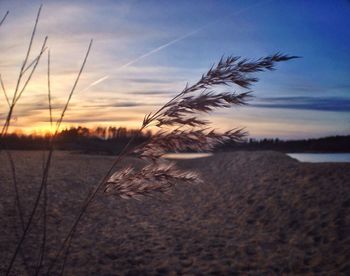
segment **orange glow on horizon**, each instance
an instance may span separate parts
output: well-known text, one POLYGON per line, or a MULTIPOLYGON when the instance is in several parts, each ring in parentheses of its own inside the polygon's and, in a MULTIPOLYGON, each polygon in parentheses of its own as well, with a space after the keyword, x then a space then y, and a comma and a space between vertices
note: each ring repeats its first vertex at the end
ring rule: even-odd
MULTIPOLYGON (((48 136, 52 136, 55 132, 56 123, 53 123, 52 128, 48 122, 44 124, 38 124, 31 126, 13 127, 9 132, 9 134, 25 135, 42 136, 40 137, 48 136)), ((60 126, 59 131, 60 132, 63 130, 72 128, 85 127, 90 130, 94 130, 99 127, 107 127, 105 128, 111 127, 133 129, 139 129, 140 126, 140 122, 134 122, 123 124, 115 124, 115 122, 103 122, 96 124, 84 124, 68 123, 64 123, 60 126)))

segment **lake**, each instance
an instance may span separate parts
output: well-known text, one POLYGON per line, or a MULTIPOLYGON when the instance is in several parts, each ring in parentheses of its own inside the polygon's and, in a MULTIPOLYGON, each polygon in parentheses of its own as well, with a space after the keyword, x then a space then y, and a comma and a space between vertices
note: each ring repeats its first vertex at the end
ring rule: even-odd
MULTIPOLYGON (((287 155, 301 162, 321 163, 328 162, 350 162, 350 153, 288 153, 287 155)), ((165 158, 170 159, 192 159, 203 158, 208 157, 212 155, 212 153, 172 153, 164 155, 165 158)))
POLYGON ((194 159, 208 157, 212 155, 212 153, 168 153, 170 154, 165 154, 164 157, 168 159, 194 159))
POLYGON ((287 155, 301 162, 321 163, 328 162, 350 162, 350 153, 288 153, 287 155))

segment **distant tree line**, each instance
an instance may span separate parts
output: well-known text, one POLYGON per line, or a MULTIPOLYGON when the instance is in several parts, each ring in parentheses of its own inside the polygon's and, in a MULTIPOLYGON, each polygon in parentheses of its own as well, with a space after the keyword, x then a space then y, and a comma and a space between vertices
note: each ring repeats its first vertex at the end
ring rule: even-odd
MULTIPOLYGON (((120 127, 99 127, 92 129, 80 127, 73 127, 62 130, 56 138, 55 147, 58 150, 78 151, 83 153, 118 154, 133 136, 134 137, 133 144, 136 145, 144 142, 152 136, 151 131, 139 134, 137 130, 120 127)), ((242 143, 236 143, 232 142, 222 145, 215 150, 220 151, 253 150, 271 150, 283 152, 350 152, 350 135, 346 136, 335 136, 316 139, 293 140, 267 139, 249 139, 242 143)), ((48 149, 50 137, 50 135, 26 135, 13 133, 6 135, 0 142, 0 148, 14 150, 43 150, 48 149)))
POLYGON ((226 144, 221 146, 219 150, 223 151, 232 150, 272 150, 276 151, 293 153, 300 152, 326 152, 350 152, 350 135, 345 136, 334 136, 315 139, 292 140, 268 139, 250 139, 243 143, 232 143, 226 144))
MULTIPOLYGON (((92 129, 78 126, 80 127, 73 127, 62 130, 57 136, 55 143, 55 149, 58 150, 79 151, 85 153, 118 154, 133 136, 134 138, 134 145, 144 142, 151 137, 151 132, 138 133, 138 131, 133 129, 129 129, 122 127, 117 128, 115 127, 99 127, 92 129)), ((0 148, 5 149, 3 148, 14 150, 44 150, 49 148, 50 134, 42 135, 26 135, 13 133, 5 136, 0 143, 0 148)))

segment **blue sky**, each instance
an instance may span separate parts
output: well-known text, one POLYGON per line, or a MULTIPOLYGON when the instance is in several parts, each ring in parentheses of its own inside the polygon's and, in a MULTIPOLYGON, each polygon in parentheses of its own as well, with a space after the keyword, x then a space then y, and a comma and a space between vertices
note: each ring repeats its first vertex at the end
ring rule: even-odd
MULTIPOLYGON (((223 55, 235 55, 251 58, 256 58, 278 52, 301 56, 303 58, 277 65, 277 71, 257 74, 260 80, 253 88, 255 97, 250 106, 231 109, 211 117, 217 127, 223 130, 236 127, 246 127, 252 137, 306 138, 340 134, 350 134, 350 20, 350 2, 346 0, 332 1, 285 1, 279 0, 235 1, 43 1, 44 6, 40 20, 34 51, 38 51, 44 35, 49 35, 49 46, 52 57, 52 88, 55 115, 58 115, 72 84, 90 39, 94 38, 94 44, 86 69, 67 115, 65 126, 74 125, 84 125, 88 126, 109 125, 136 127, 140 124, 144 114, 155 109, 184 87, 186 82, 193 83, 214 63, 223 55)), ((7 21, 0 29, 0 72, 9 91, 14 88, 16 78, 40 1, 18 1, 0 0, 0 14, 10 11, 7 21)), ((46 95, 46 60, 44 59, 17 109, 13 128, 25 131, 41 130, 49 128, 46 95)), ((6 106, 4 99, 0 98, 0 120, 4 117, 6 106)))

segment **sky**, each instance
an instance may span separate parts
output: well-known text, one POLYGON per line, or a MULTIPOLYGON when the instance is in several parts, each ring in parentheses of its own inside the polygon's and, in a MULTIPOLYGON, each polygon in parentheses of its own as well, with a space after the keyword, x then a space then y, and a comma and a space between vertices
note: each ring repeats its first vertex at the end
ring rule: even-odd
MULTIPOLYGON (((350 134, 350 1, 344 0, 330 1, 238 0, 166 1, 138 0, 123 1, 109 0, 83 1, 35 1, 0 0, 0 18, 9 9, 9 15, 0 29, 0 72, 9 95, 14 90, 20 67, 22 63, 39 6, 43 6, 31 57, 36 57, 46 34, 51 55, 51 87, 54 119, 58 117, 74 82, 90 40, 95 40, 84 71, 65 117, 62 127, 77 126, 108 126, 139 127, 145 114, 155 110, 183 89, 186 83, 194 83, 222 56, 231 55, 254 59, 278 52, 303 57, 276 65, 277 71, 258 73, 259 81, 253 88, 254 98, 249 105, 216 112, 209 117, 216 129, 223 130, 244 126, 252 138, 269 138, 296 139, 350 134)), ((16 108, 11 130, 26 132, 43 132, 50 129, 47 94, 47 57, 46 52, 37 70, 16 108)), ((0 121, 4 120, 8 107, 3 94, 0 94, 0 121)), ((233 91, 243 91, 237 87, 232 87, 233 91)))

